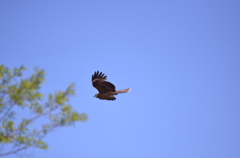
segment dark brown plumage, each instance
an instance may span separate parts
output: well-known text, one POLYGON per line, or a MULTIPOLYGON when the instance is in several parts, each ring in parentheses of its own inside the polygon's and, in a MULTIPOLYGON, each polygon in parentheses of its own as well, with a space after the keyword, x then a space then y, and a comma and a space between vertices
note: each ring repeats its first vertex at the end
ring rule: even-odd
POLYGON ((93 86, 97 89, 99 93, 94 95, 94 97, 96 97, 102 100, 115 100, 117 99, 113 96, 116 95, 119 93, 125 93, 130 91, 130 88, 122 90, 117 91, 115 85, 110 82, 106 81, 107 80, 107 76, 101 72, 97 71, 92 75, 92 82, 93 86))

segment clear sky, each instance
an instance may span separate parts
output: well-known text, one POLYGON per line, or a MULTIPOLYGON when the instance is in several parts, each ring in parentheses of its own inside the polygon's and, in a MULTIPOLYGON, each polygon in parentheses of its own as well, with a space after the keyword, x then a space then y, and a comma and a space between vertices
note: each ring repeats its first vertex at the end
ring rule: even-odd
POLYGON ((50 146, 50 150, 30 149, 25 153, 31 157, 36 158, 129 158, 240 158, 240 129, 239 125, 240 117, 240 0, 206 0, 196 1, 184 0, 180 1, 154 0, 70 0, 66 1, 60 0, 51 1, 47 0, 36 1, 24 0, 1 0, 0 5, 0 63, 13 68, 24 64, 28 69, 27 74, 33 72, 34 66, 43 69, 47 72, 46 81, 41 90, 45 94, 61 89, 65 89, 71 82, 76 82, 76 96, 72 98, 70 103, 77 111, 89 114, 89 120, 84 123, 77 123, 75 127, 71 127, 59 129, 50 134, 45 140, 50 146), (118 95, 116 101, 104 101, 92 97, 98 91, 91 86, 91 75, 97 69, 108 75, 108 80, 115 84, 118 89, 132 88, 131 93, 118 95))

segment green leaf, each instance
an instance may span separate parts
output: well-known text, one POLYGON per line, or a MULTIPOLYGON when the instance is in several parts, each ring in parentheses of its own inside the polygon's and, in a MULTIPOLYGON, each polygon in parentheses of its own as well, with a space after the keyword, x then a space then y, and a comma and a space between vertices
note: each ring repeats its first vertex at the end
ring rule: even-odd
POLYGON ((8 129, 9 127, 10 131, 14 131, 15 127, 14 126, 14 122, 12 121, 8 121, 7 125, 8 123, 8 129))
POLYGON ((0 135, 0 142, 7 143, 11 143, 11 140, 7 137, 0 135))
POLYGON ((43 107, 41 106, 37 106, 36 111, 37 113, 42 114, 43 112, 43 107))
POLYGON ((48 149, 48 147, 46 143, 40 140, 36 142, 37 146, 43 149, 48 149))
POLYGON ((71 110, 72 108, 72 107, 68 105, 62 108, 63 113, 64 112, 67 112, 71 110))
POLYGON ((5 66, 4 65, 0 65, 0 78, 3 78, 4 74, 5 66))

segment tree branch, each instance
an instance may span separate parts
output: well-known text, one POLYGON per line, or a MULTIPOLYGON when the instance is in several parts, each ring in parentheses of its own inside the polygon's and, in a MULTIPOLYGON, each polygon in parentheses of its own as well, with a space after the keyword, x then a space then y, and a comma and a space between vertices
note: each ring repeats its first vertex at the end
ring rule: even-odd
POLYGON ((2 122, 9 113, 14 105, 10 105, 10 106, 1 118, 0 117, 0 122, 2 122))
POLYGON ((1 154, 0 152, 0 156, 4 156, 17 153, 18 152, 28 148, 29 147, 31 146, 27 145, 25 146, 24 146, 15 150, 4 153, 1 154))

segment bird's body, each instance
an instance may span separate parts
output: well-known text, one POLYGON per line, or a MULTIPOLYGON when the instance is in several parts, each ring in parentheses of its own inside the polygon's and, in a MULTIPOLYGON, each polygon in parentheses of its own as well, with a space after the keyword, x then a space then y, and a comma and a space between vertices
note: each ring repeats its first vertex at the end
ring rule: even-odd
POLYGON ((130 88, 122 90, 116 90, 116 89, 115 85, 110 82, 106 81, 108 77, 101 72, 97 71, 92 75, 92 83, 95 88, 99 91, 99 93, 94 95, 94 97, 98 98, 102 100, 115 100, 117 99, 113 96, 116 95, 119 93, 125 93, 130 91, 130 88))

